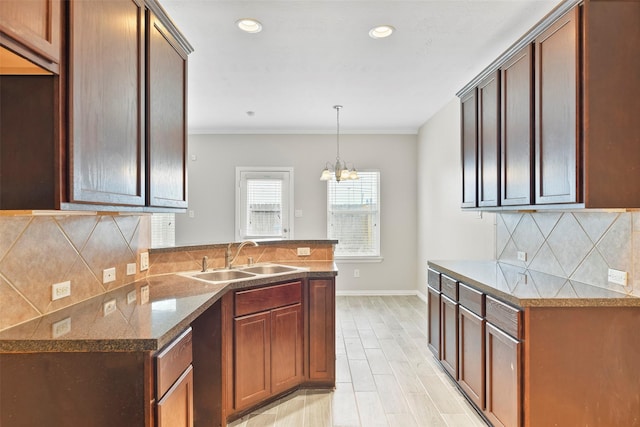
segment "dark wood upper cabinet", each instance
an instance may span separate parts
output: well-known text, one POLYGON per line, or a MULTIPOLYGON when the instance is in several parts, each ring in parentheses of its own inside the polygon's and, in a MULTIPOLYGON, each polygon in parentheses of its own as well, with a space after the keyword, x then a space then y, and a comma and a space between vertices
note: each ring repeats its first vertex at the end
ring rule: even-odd
POLYGON ((1 0, 0 5, 0 45, 4 46, 10 50, 46 69, 54 73, 59 73, 59 65, 61 57, 62 35, 62 21, 61 0, 1 0))
POLYGON ((477 201, 478 160, 477 129, 477 115, 476 90, 474 89, 464 96, 461 100, 461 134, 462 138, 461 149, 462 171, 462 207, 477 207, 477 201))
POLYGON ((499 70, 501 82, 501 174, 500 209, 565 207, 580 208, 640 208, 640 180, 634 178, 640 168, 640 121, 636 119, 640 106, 640 79, 636 78, 640 67, 640 44, 628 41, 640 39, 640 1, 567 0, 559 5, 517 42, 458 93, 462 101, 463 207, 490 209, 496 205, 483 201, 492 197, 487 191, 483 169, 487 162, 482 144, 485 137, 482 100, 478 91, 479 203, 475 205, 471 202, 470 173, 471 105, 466 104, 486 79, 499 70))
POLYGON ((489 76, 478 85, 477 93, 478 103, 478 206, 498 206, 500 199, 499 193, 500 159, 500 104, 499 100, 500 86, 500 74, 496 72, 489 76))
POLYGON ((153 12, 148 11, 147 72, 147 136, 148 140, 147 151, 148 206, 160 207, 187 208, 186 156, 187 146, 187 120, 186 116, 187 76, 187 53, 153 12))
POLYGON ((96 203, 100 204, 141 206, 145 204, 144 169, 145 149, 144 118, 145 114, 144 95, 145 80, 144 66, 145 45, 144 41, 145 9, 141 0, 97 0, 92 2, 76 1, 70 3, 69 67, 69 124, 70 178, 69 201, 73 203, 96 203))
POLYGON ((533 84, 532 67, 533 49, 530 43, 518 52, 500 68, 501 80, 501 168, 502 175, 501 184, 501 205, 528 205, 532 203, 532 185, 534 136, 533 129, 533 84))
POLYGON ((187 56, 193 49, 169 18, 156 0, 106 0, 84 1, 37 0, 19 1, 0 1, 0 64, 0 102, 2 106, 0 136, 0 163, 0 209, 23 210, 42 209, 132 211, 177 211, 186 209, 187 93, 187 56), (21 75, 4 75, 8 55, 25 57, 21 75))
POLYGON ((579 202, 579 181, 578 169, 580 152, 579 141, 579 98, 578 76, 579 70, 579 8, 574 8, 535 39, 535 113, 536 132, 535 200, 535 204, 562 203, 572 203, 579 202))

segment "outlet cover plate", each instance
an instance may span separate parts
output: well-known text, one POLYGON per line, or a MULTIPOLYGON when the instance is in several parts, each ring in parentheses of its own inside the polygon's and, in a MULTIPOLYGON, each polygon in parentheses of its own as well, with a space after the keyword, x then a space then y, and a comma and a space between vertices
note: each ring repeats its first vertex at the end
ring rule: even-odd
POLYGON ((127 266, 127 270, 126 274, 128 275, 132 275, 136 274, 137 264, 135 263, 128 263, 127 266))
POLYGON ((527 253, 523 251, 518 251, 517 253, 517 257, 519 261, 527 262, 527 253))
POLYGON ((140 304, 147 304, 149 301, 149 287, 150 286, 146 285, 140 288, 140 304))
POLYGON ((627 276, 628 276, 626 271, 621 271, 613 269, 608 269, 608 282, 624 286, 628 285, 627 284, 627 276))
POLYGON ((52 301, 54 301, 71 295, 71 286, 70 288, 71 282, 69 281, 57 283, 52 285, 52 301))
POLYGON ((127 304, 131 304, 135 302, 137 298, 136 294, 136 290, 131 290, 127 295, 127 304))
POLYGON ((116 300, 117 299, 111 299, 103 304, 103 315, 106 316, 115 312, 117 307, 116 300))
POLYGON ((310 256, 310 247, 301 247, 297 248, 297 255, 300 256, 310 256))
POLYGON ((116 271, 115 267, 110 267, 112 268, 104 269, 103 272, 103 284, 109 283, 115 281, 116 279, 116 271))
POLYGON ((52 324, 52 338, 57 338, 66 334, 71 331, 71 317, 67 317, 63 319, 52 324))

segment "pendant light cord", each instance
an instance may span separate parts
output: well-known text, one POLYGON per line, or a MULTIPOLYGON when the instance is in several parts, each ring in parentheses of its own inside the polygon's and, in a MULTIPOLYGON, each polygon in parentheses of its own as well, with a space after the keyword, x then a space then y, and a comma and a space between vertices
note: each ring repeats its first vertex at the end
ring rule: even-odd
POLYGON ((339 119, 340 109, 343 107, 340 105, 335 105, 334 108, 335 108, 337 112, 336 116, 337 126, 337 156, 336 160, 340 163, 340 124, 339 119))

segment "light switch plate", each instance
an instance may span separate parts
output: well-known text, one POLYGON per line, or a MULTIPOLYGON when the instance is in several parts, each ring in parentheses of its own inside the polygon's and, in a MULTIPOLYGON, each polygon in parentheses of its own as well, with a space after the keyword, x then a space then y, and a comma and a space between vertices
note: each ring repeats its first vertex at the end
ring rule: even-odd
POLYGON ((136 274, 136 271, 137 267, 136 263, 128 263, 127 266, 127 275, 132 275, 136 274))
POLYGON ((149 267, 149 254, 148 252, 144 252, 140 254, 140 271, 144 271, 148 269, 149 267))
POLYGON ((527 253, 523 251, 518 251, 517 253, 517 257, 519 261, 527 262, 527 253))
POLYGON ((297 249, 297 255, 300 256, 310 256, 310 248, 308 247, 300 247, 298 248, 297 249))
POLYGON ((136 295, 136 290, 131 290, 127 295, 127 304, 131 304, 135 302, 137 298, 136 295))

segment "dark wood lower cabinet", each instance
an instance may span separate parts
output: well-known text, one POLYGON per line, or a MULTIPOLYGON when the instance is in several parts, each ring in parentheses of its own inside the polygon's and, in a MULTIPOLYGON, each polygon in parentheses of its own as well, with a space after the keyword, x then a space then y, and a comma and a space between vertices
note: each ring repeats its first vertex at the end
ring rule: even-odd
POLYGON ((157 427, 193 427, 194 423, 193 410, 193 368, 190 366, 163 397, 157 402, 157 427))
POLYGON ((464 307, 460 305, 459 310, 459 376, 458 383, 467 395, 479 409, 484 409, 485 405, 485 321, 482 317, 478 316, 464 307))
POLYGON ((458 304, 443 294, 441 297, 441 336, 440 359, 442 364, 445 369, 454 379, 458 380, 458 304))
POLYGON ((521 425, 521 371, 520 367, 521 353, 521 342, 513 338, 491 324, 487 322, 486 329, 486 405, 485 414, 494 426, 514 427, 521 425))
POLYGON ((234 347, 234 408, 239 411, 270 396, 271 392, 271 324, 271 315, 269 311, 234 319, 234 336, 235 340, 234 347))
POLYGON ((307 381, 315 386, 326 386, 333 387, 335 383, 335 281, 331 279, 309 279, 307 291, 305 295, 307 311, 308 349, 308 368, 307 381))
POLYGON ((440 292, 429 286, 427 296, 429 324, 428 329, 428 347, 435 356, 435 357, 439 359, 440 345, 440 292))
POLYGON ((300 384, 304 380, 303 357, 303 320, 301 303, 292 306, 276 309, 271 312, 271 393, 275 394, 292 388, 300 384))

